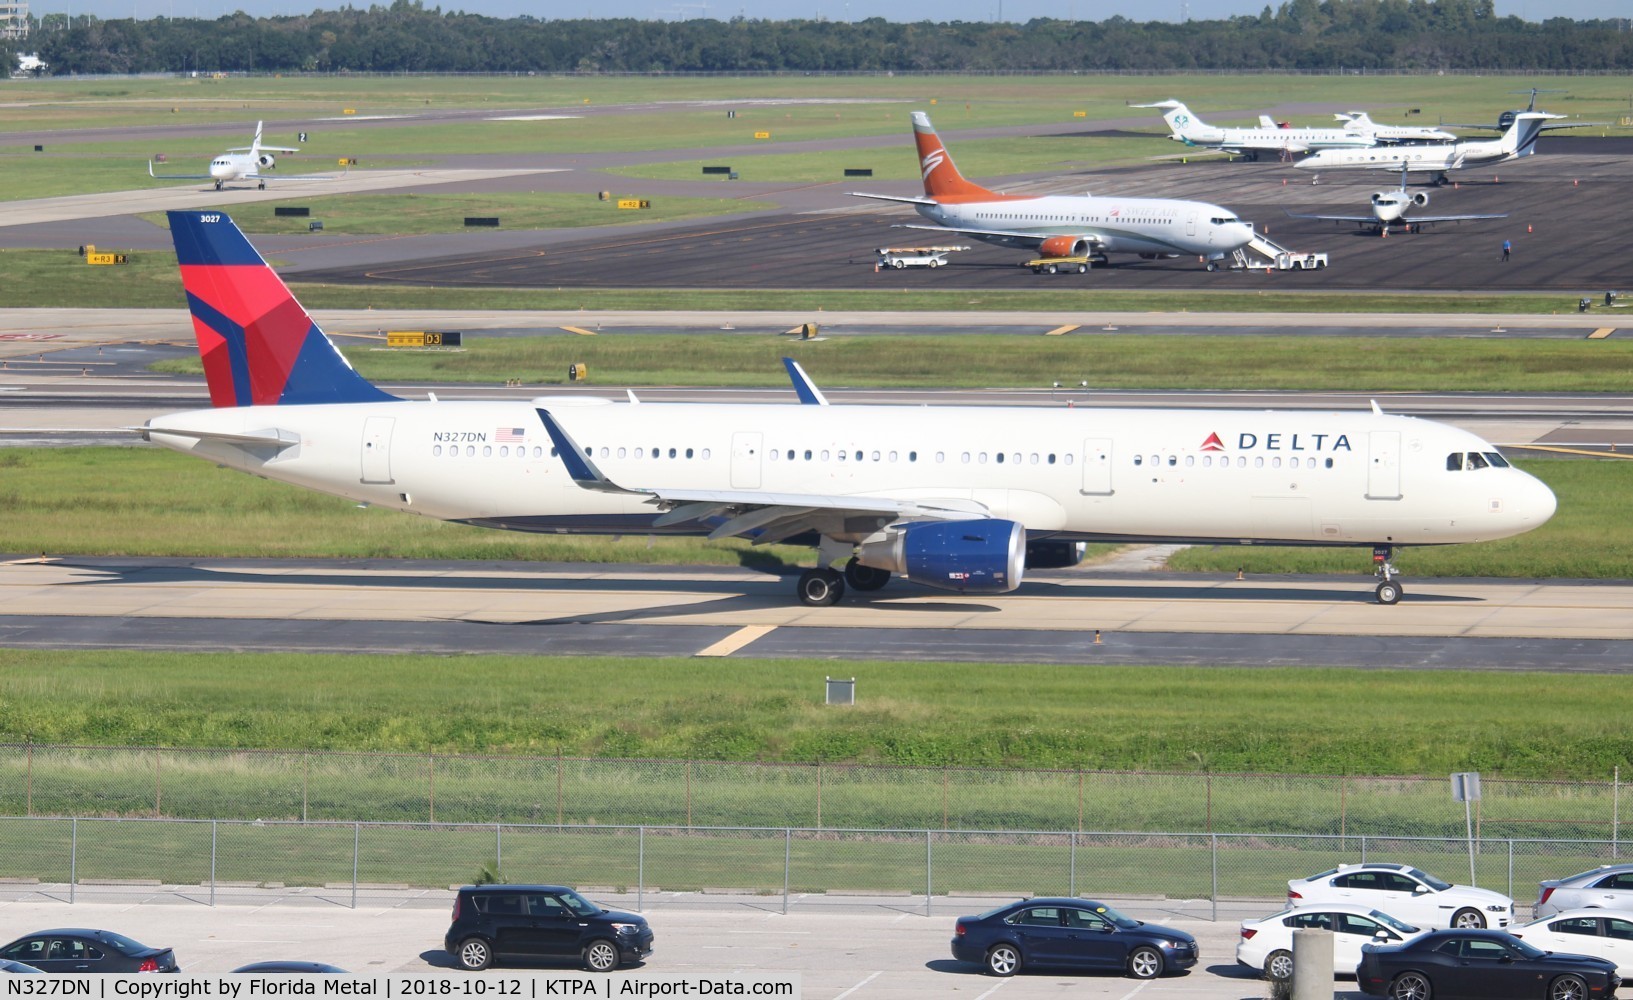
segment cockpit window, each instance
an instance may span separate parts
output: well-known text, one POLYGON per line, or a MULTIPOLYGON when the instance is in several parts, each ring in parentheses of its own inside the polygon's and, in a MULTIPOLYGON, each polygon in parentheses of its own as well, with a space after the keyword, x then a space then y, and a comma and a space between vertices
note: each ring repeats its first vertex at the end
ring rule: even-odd
POLYGON ((1510 463, 1498 452, 1482 453, 1492 467, 1499 468, 1506 468, 1510 467, 1510 463))
POLYGON ((1466 470, 1476 470, 1486 468, 1489 464, 1481 453, 1470 452, 1466 456, 1466 470))
POLYGON ((1214 217, 1210 219, 1211 223, 1215 225, 1222 225, 1240 222, 1239 218, 1227 216, 1225 217, 1214 217))
POLYGON ((1447 471, 1462 471, 1463 467, 1463 453, 1452 453, 1447 456, 1446 465, 1447 471))

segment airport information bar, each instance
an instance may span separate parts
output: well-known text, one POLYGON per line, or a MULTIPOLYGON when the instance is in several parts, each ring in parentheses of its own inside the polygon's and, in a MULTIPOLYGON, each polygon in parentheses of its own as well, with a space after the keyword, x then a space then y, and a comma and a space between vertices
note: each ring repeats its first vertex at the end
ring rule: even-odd
POLYGON ((198 1000, 258 1000, 281 997, 374 997, 383 1000, 423 997, 474 998, 512 998, 530 1000, 553 997, 622 998, 771 997, 801 1000, 800 973, 763 974, 679 975, 595 975, 504 970, 500 973, 401 973, 388 975, 226 974, 211 976, 135 974, 123 975, 19 975, 5 976, 5 997, 42 996, 86 997, 95 1000, 198 1000))

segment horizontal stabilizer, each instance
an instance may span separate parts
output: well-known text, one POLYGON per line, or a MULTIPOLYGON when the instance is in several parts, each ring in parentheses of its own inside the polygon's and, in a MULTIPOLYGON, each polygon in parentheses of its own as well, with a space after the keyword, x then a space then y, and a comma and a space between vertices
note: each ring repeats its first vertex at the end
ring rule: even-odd
POLYGON ((851 196, 877 200, 920 205, 935 205, 939 203, 934 199, 924 196, 898 196, 857 192, 847 192, 851 196))
POLYGON ((144 440, 151 441, 154 434, 191 438, 203 441, 216 441, 240 445, 272 446, 280 450, 299 444, 301 438, 292 432, 273 430, 250 434, 243 434, 191 429, 157 427, 146 425, 129 429, 140 433, 144 440))

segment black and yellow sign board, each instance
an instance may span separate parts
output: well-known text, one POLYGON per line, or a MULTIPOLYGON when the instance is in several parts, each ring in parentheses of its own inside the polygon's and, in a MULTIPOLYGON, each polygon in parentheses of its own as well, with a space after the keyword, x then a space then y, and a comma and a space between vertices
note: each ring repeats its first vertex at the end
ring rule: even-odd
POLYGON ((387 348, 454 347, 462 346, 462 333, 454 331, 387 331, 387 348))
POLYGON ((619 199, 617 202, 617 209, 649 209, 651 205, 650 201, 645 199, 619 199))
POLYGON ((768 131, 758 131, 754 133, 754 139, 767 139, 771 138, 771 133, 768 131))
POLYGON ((88 252, 85 258, 87 264, 96 265, 123 265, 129 263, 129 258, 127 254, 117 253, 88 252))

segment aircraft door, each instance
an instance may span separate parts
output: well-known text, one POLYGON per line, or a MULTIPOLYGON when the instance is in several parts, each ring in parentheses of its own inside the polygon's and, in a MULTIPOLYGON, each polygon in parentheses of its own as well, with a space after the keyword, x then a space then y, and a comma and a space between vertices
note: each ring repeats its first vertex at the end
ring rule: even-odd
POLYGON ((1080 491, 1083 495, 1111 495, 1114 491, 1112 485, 1112 463, 1113 445, 1111 439, 1099 438, 1085 439, 1082 458, 1082 483, 1080 491))
POLYGON ((1196 236, 1196 231, 1197 215, 1193 212, 1187 217, 1186 230, 1186 235, 1192 237, 1196 236))
POLYGON ((1399 457, 1400 451, 1400 432, 1369 432, 1368 477, 1366 498, 1370 500, 1401 500, 1399 457))
POLYGON ((732 438, 732 451, 730 481, 733 489, 758 489, 761 484, 761 450, 762 434, 755 432, 735 432, 732 438))
POLYGON ((391 472, 390 453, 394 418, 384 417, 370 417, 365 419, 361 447, 361 482, 365 484, 388 484, 395 483, 391 472))

